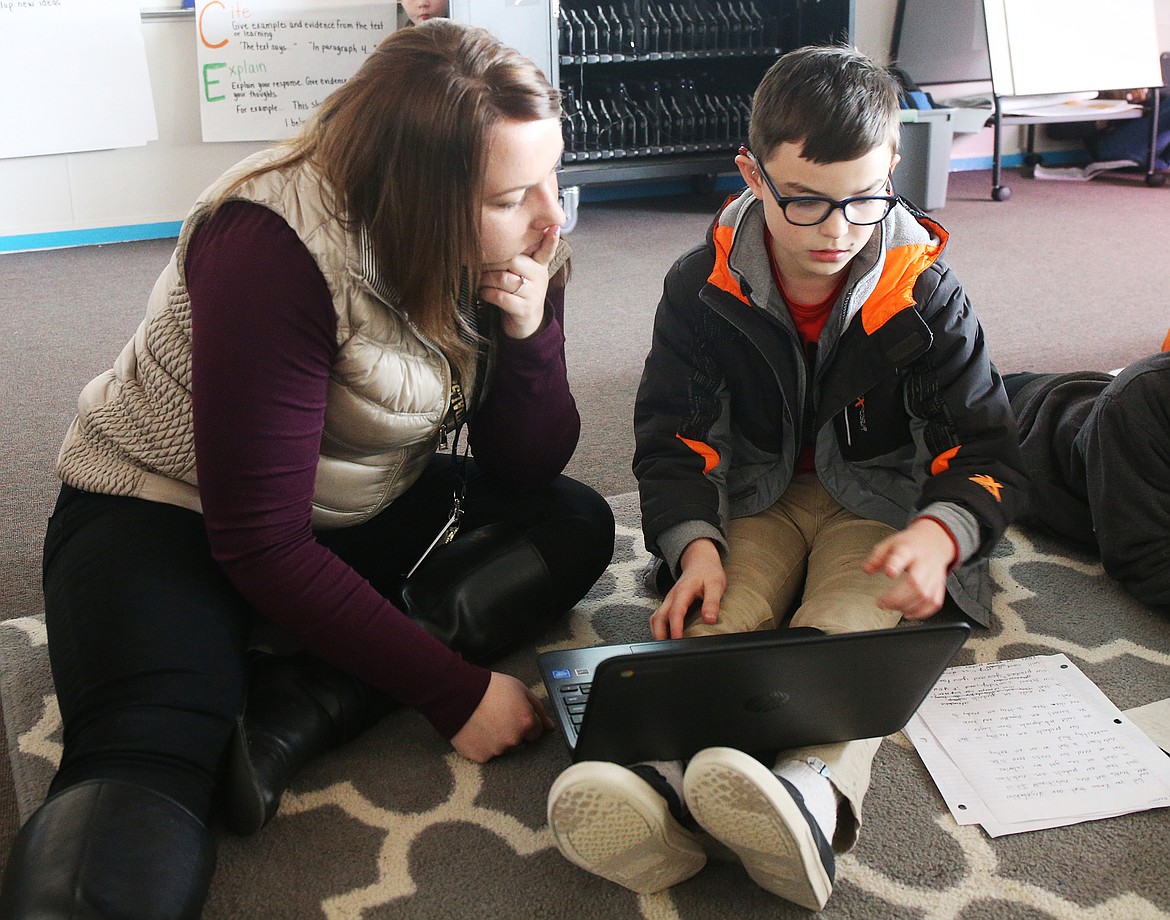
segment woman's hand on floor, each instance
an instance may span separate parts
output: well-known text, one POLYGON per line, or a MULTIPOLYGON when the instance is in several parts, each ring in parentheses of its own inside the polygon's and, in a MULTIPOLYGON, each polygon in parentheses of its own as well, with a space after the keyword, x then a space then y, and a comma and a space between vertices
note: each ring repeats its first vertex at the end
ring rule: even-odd
POLYGON ((554 724, 538 698, 519 679, 493 671, 486 693, 469 719, 450 741, 457 752, 474 763, 483 763, 525 742, 535 741, 554 724))

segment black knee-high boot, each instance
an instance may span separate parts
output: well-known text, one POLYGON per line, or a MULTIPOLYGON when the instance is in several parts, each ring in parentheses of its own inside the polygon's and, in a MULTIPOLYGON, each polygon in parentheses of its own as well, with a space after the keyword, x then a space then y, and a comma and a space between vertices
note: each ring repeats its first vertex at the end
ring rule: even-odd
POLYGON ((250 660, 245 711, 238 719, 229 754, 226 821, 231 831, 244 836, 257 832, 276 814, 282 794, 298 771, 316 756, 360 735, 394 707, 392 699, 359 679, 304 652, 283 657, 254 651, 250 660))
POLYGON ((176 801, 145 787, 117 780, 89 780, 67 788, 49 798, 21 829, 8 859, 3 887, 0 891, 0 917, 9 920, 194 920, 200 916, 215 866, 215 845, 204 824, 176 801))

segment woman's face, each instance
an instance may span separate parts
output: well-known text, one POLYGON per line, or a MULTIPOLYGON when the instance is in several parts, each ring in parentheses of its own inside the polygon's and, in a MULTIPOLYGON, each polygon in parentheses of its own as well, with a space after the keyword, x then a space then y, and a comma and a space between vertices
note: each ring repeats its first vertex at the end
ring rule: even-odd
POLYGON ((556 169, 562 156, 563 146, 560 122, 557 117, 532 121, 503 121, 495 126, 490 137, 481 208, 481 255, 486 267, 501 266, 519 254, 531 255, 539 247, 547 228, 561 225, 567 220, 559 202, 556 169))
POLYGON ((434 18, 444 18, 448 16, 448 0, 401 0, 402 5, 409 19, 416 24, 434 18))

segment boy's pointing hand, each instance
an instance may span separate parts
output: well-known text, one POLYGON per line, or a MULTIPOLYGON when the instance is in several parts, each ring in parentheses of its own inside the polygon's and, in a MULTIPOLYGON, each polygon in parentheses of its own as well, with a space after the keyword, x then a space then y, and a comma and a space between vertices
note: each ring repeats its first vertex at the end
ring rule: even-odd
POLYGON ((955 544, 947 530, 931 518, 919 518, 904 529, 879 542, 861 568, 868 574, 883 572, 896 583, 877 601, 882 609, 899 611, 907 619, 927 619, 941 609, 946 593, 946 577, 955 558, 955 544))

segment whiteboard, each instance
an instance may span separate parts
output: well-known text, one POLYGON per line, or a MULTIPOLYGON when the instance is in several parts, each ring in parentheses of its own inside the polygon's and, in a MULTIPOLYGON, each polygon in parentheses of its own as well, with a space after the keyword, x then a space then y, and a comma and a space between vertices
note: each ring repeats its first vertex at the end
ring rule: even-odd
POLYGON ((140 146, 159 137, 137 2, 129 0, 0 0, 0 159, 81 151, 140 146))
POLYGON ((1160 86, 1162 84, 1154 0, 1014 0, 983 0, 993 87, 997 95, 1028 95, 1160 86))

